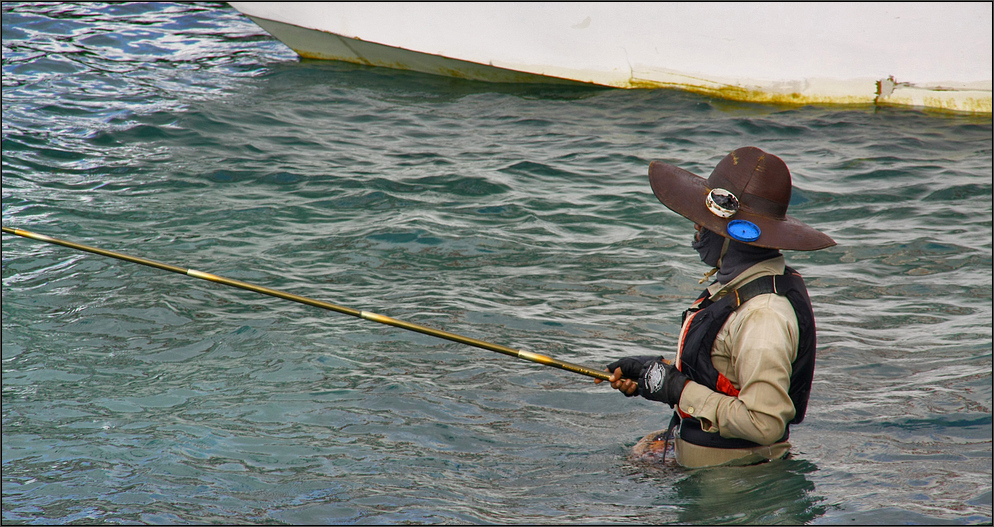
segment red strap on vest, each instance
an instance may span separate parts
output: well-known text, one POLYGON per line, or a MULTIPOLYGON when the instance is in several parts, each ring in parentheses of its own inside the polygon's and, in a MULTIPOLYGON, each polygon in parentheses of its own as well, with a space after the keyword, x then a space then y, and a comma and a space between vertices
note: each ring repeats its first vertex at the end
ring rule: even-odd
MULTIPOLYGON (((740 390, 736 389, 728 379, 723 374, 719 373, 716 388, 722 393, 736 398, 740 392, 740 390)), ((677 407, 678 414, 683 418, 689 418, 693 416, 684 412, 677 407)))
POLYGON ((723 374, 719 373, 717 381, 716 386, 719 392, 723 393, 730 396, 737 397, 740 391, 734 387, 730 381, 723 374))
MULTIPOLYGON (((689 329, 692 320, 700 311, 695 311, 688 316, 684 322, 678 341, 677 352, 675 363, 677 369, 682 371, 682 353, 684 344, 684 340, 689 329)), ((695 306, 700 303, 701 299, 693 304, 695 306)))

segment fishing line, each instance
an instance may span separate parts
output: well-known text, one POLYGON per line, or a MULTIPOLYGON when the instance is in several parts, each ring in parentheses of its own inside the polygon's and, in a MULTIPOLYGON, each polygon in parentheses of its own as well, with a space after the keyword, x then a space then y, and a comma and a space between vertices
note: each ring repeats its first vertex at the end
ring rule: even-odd
POLYGON ((610 380, 610 374, 580 365, 557 360, 544 355, 516 349, 396 319, 375 313, 353 309, 314 299, 190 269, 59 239, 15 228, 2 227, 2 232, 125 261, 139 264, 216 283, 304 304, 375 322, 456 342, 499 353, 544 365, 603 380, 610 380))

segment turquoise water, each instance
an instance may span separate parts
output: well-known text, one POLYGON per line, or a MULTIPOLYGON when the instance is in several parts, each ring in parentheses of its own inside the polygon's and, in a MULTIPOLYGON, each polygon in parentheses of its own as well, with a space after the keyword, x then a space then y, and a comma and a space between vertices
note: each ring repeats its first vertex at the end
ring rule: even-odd
POLYGON ((819 326, 819 359, 807 420, 792 430, 793 458, 754 467, 692 471, 644 464, 627 456, 636 439, 665 425, 668 408, 640 399, 629 399, 578 375, 300 305, 9 235, 3 235, 2 382, 3 522, 8 523, 817 523, 990 523, 992 518, 992 119, 892 109, 826 109, 737 104, 676 92, 495 85, 347 65, 304 61, 225 5, 3 4, 2 222, 15 227, 221 275, 598 367, 622 355, 673 352, 680 313, 696 295, 704 268, 689 245, 693 226, 655 201, 645 178, 649 161, 659 158, 705 175, 724 154, 750 144, 782 156, 794 173, 791 214, 833 236, 839 246, 813 253, 788 252, 788 261, 807 277, 819 326))

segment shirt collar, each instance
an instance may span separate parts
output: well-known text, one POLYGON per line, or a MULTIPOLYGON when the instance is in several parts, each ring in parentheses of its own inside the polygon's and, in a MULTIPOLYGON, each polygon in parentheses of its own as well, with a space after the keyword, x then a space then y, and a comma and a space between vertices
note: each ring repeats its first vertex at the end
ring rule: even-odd
POLYGON ((784 274, 785 270, 785 259, 782 255, 755 264, 748 268, 726 284, 715 281, 707 289, 712 300, 719 298, 756 278, 763 276, 784 274))

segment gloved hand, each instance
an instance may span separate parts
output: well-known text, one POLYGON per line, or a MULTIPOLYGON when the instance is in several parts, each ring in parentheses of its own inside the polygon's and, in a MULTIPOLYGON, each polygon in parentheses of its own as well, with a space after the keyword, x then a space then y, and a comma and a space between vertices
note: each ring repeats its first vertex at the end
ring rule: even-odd
POLYGON ((638 393, 646 399, 666 403, 672 408, 679 403, 682 392, 689 378, 673 365, 657 360, 647 364, 640 374, 638 381, 638 393))
POLYGON ((607 365, 607 369, 612 372, 620 366, 623 377, 634 380, 638 380, 641 375, 642 370, 652 362, 657 360, 661 360, 663 357, 652 355, 654 356, 633 356, 620 359, 607 365))
MULTIPOLYGON (((607 367, 608 371, 613 373, 616 369, 620 368, 622 377, 632 381, 637 382, 646 366, 656 360, 662 359, 658 356, 634 356, 623 358, 611 363, 607 367)), ((630 394, 623 389, 616 381, 612 386, 618 389, 627 397, 631 397, 638 395, 638 391, 633 389, 630 394)))

